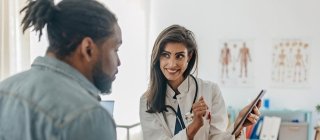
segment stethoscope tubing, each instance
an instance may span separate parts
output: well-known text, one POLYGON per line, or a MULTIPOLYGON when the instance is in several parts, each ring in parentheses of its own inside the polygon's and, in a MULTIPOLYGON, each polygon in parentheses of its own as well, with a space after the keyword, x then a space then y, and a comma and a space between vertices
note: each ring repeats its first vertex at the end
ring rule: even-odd
MULTIPOLYGON (((166 108, 169 108, 175 113, 176 117, 178 120, 181 127, 182 128, 184 129, 186 127, 182 127, 185 125, 182 125, 183 121, 181 120, 180 119, 178 116, 177 112, 173 107, 169 105, 165 105, 166 108)), ((195 77, 193 75, 189 75, 194 79, 194 81, 196 85, 196 90, 194 98, 192 105, 194 104, 197 98, 198 92, 198 84, 195 77)), ((191 115, 192 113, 192 108, 191 106, 190 113, 191 115)))

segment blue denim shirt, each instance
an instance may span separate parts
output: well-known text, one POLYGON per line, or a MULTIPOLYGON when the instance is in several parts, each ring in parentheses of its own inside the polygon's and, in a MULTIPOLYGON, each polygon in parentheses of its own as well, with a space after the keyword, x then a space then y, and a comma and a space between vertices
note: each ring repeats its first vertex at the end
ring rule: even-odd
POLYGON ((0 83, 0 140, 99 140, 116 140, 116 128, 114 120, 111 116, 99 103, 97 98, 100 91, 79 72, 68 64, 51 57, 38 57, 34 62, 31 69, 11 77, 5 80, 0 83))

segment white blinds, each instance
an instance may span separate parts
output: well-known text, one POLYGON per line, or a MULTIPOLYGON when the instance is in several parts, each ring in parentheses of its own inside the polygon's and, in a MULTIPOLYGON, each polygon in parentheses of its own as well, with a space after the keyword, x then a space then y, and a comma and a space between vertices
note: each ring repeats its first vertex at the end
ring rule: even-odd
POLYGON ((1 0, 0 3, 1 8, 0 27, 1 34, 0 35, 0 78, 1 80, 9 76, 28 68, 30 64, 29 41, 29 31, 25 31, 25 35, 22 35, 21 23, 22 15, 20 15, 20 9, 26 4, 26 0, 1 0))

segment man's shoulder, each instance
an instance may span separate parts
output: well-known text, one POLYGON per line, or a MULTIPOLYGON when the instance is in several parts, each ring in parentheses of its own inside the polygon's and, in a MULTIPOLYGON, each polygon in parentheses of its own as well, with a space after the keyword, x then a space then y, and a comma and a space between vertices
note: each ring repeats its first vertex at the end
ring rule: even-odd
POLYGON ((17 83, 15 82, 24 80, 25 76, 25 74, 26 76, 28 72, 29 74, 29 70, 27 71, 21 72, 12 76, 8 77, 5 79, 1 81, 0 82, 0 89, 6 88, 7 87, 11 85, 17 83))
POLYGON ((25 109, 32 110, 35 114, 47 116, 57 123, 76 118, 82 114, 90 113, 90 110, 100 110, 107 114, 100 105, 98 101, 89 94, 87 90, 83 88, 76 82, 68 77, 47 71, 35 70, 32 69, 25 72, 20 73, 8 78, 0 83, 0 93, 1 95, 14 98, 13 102, 19 102, 23 104, 25 109))

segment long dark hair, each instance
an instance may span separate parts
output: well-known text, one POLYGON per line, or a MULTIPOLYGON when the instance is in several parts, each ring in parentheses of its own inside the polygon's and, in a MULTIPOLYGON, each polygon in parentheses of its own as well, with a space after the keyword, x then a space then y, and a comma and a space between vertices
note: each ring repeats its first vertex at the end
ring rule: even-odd
POLYGON ((155 42, 153 48, 151 57, 150 72, 149 86, 146 92, 147 96, 147 105, 148 109, 147 112, 152 113, 158 112, 162 112, 166 110, 165 105, 165 101, 167 86, 168 81, 163 74, 160 68, 160 54, 164 51, 164 47, 165 47, 167 43, 184 43, 187 48, 188 54, 193 53, 192 57, 189 62, 187 68, 183 74, 184 77, 187 77, 191 72, 194 67, 195 72, 197 68, 197 59, 198 55, 197 46, 194 35, 191 31, 182 26, 178 25, 173 25, 168 27, 160 33, 155 42))
POLYGON ((24 12, 25 10, 25 15, 21 23, 23 27, 23 33, 27 29, 33 26, 35 31, 40 32, 39 37, 39 41, 42 35, 42 30, 47 24, 47 30, 49 42, 49 46, 47 51, 55 53, 58 57, 63 57, 68 55, 75 50, 78 45, 82 41, 84 37, 91 37, 96 44, 99 41, 107 38, 114 33, 114 25, 118 23, 115 15, 111 12, 108 9, 98 2, 93 0, 64 0, 60 2, 56 7, 54 4, 54 0, 29 0, 28 4, 19 12, 24 12))

